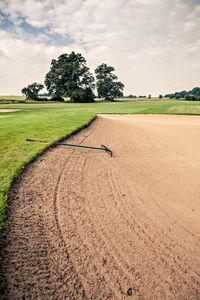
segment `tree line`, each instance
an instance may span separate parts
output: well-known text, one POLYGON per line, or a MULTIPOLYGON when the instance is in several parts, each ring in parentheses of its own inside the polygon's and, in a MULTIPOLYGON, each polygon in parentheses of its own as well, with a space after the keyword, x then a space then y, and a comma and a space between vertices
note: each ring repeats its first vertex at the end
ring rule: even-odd
POLYGON ((165 97, 169 97, 171 99, 175 99, 173 98, 177 99, 184 98, 186 100, 196 101, 200 101, 200 87, 197 87, 193 88, 194 89, 188 91, 184 90, 180 92, 176 92, 172 94, 166 94, 165 97))
POLYGON ((72 52, 69 54, 66 53, 61 55, 56 59, 52 59, 50 69, 45 77, 44 84, 34 82, 21 90, 22 93, 26 95, 26 99, 33 100, 39 100, 39 92, 43 89, 45 85, 49 95, 53 98, 50 100, 60 101, 64 101, 63 97, 70 97, 70 102, 93 102, 95 97, 94 90, 96 86, 98 97, 110 101, 114 101, 115 98, 124 96, 123 95, 124 84, 116 79, 119 78, 112 72, 116 71, 113 67, 103 63, 95 69, 96 81, 95 85, 95 79, 86 64, 85 58, 79 53, 72 52))

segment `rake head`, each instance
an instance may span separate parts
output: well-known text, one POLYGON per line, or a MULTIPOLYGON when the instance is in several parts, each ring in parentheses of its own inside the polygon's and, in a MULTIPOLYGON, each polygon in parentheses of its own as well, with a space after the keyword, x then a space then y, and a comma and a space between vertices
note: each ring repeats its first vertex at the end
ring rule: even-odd
POLYGON ((101 145, 101 146, 105 151, 109 153, 112 158, 113 152, 111 150, 104 145, 101 145))

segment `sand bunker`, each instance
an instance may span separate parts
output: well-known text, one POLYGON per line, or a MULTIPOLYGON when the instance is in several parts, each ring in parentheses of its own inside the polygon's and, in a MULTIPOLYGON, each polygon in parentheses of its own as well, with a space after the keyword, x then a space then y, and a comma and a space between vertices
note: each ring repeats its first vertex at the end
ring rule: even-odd
POLYGON ((8 242, 3 254, 4 262, 3 267, 6 283, 4 293, 6 299, 16 298, 53 299, 126 299, 130 296, 134 299, 200 299, 200 188, 200 118, 193 116, 138 115, 124 116, 99 116, 88 129, 67 140, 71 143, 98 146, 104 144, 113 150, 113 158, 103 151, 72 148, 59 146, 45 153, 29 166, 17 181, 11 192, 9 215, 6 226, 8 242))
POLYGON ((22 109, 0 109, 0 112, 7 112, 20 111, 22 109))

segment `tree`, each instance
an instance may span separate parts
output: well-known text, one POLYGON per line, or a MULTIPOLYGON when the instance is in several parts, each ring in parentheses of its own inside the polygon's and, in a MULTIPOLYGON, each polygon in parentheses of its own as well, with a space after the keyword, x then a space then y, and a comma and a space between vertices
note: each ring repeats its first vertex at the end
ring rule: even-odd
POLYGON ((184 89, 183 91, 179 92, 180 98, 184 98, 187 93, 184 89))
POLYGON ((186 94, 184 98, 186 99, 184 100, 193 101, 200 101, 200 97, 198 96, 197 96, 190 94, 186 94))
POLYGON ((74 90, 72 94, 72 98, 71 98, 73 102, 84 102, 82 103, 89 102, 93 102, 95 97, 95 96, 91 88, 87 87, 89 88, 82 89, 84 88, 81 88, 74 90))
POLYGON ((119 81, 115 81, 118 79, 116 75, 112 73, 115 69, 111 66, 108 66, 108 65, 104 63, 100 65, 95 69, 95 72, 97 80, 97 85, 96 83, 97 89, 98 97, 103 98, 110 101, 114 101, 114 98, 118 97, 122 97, 123 95, 124 84, 119 81))
POLYGON ((45 85, 41 84, 35 82, 31 84, 26 87, 24 87, 21 91, 22 93, 26 95, 26 99, 33 100, 38 100, 38 95, 39 91, 43 89, 45 85))
POLYGON ((45 78, 45 84, 50 94, 57 97, 68 96, 72 102, 89 102, 94 101, 94 97, 93 90, 95 86, 94 83, 94 79, 93 75, 89 72, 89 68, 86 65, 86 61, 84 57, 79 53, 71 52, 71 54, 63 54, 59 56, 57 60, 52 58, 50 69, 45 78))
POLYGON ((173 94, 166 94, 165 97, 168 97, 172 99, 173 98, 177 99, 184 98, 187 100, 192 100, 192 96, 196 96, 194 98, 195 100, 199 98, 197 97, 200 97, 200 87, 196 87, 191 90, 189 91, 184 90, 180 92, 176 92, 173 94))
POLYGON ((196 96, 200 96, 200 88, 198 87, 196 87, 192 89, 191 94, 192 94, 196 96))
POLYGON ((160 94, 159 97, 161 99, 164 97, 160 94))
POLYGON ((186 94, 184 98, 186 98, 184 99, 190 101, 191 100, 191 96, 188 94, 186 94))
POLYGON ((137 98, 136 95, 134 95, 130 94, 130 95, 125 98, 137 98))

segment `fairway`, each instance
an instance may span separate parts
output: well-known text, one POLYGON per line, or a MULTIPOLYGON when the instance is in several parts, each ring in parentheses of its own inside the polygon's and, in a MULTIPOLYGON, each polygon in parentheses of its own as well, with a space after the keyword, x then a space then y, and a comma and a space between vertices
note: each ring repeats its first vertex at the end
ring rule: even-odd
POLYGON ((134 115, 100 115, 90 126, 65 142, 84 145, 97 145, 105 144, 115 153, 112 158, 104 151, 70 148, 60 145, 37 158, 18 179, 11 192, 12 201, 8 220, 7 236, 8 244, 4 251, 4 267, 7 285, 5 292, 8 297, 29 298, 33 295, 37 298, 50 298, 53 294, 55 299, 61 298, 80 299, 125 299, 131 294, 134 299, 198 299, 200 295, 199 269, 200 265, 199 245, 200 222, 199 185, 200 171, 197 163, 200 159, 200 124, 198 116, 134 115))

